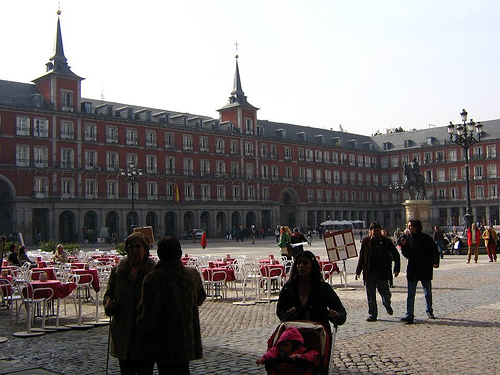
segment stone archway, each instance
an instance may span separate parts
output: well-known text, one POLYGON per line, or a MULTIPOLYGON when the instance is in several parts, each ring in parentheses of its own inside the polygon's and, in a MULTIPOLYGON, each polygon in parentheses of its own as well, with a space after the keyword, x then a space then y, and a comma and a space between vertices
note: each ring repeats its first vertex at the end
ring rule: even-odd
POLYGON ((200 228, 206 231, 208 237, 212 237, 213 235, 211 232, 211 217, 209 212, 205 211, 201 213, 200 220, 200 228))
POLYGON ((159 233, 158 230, 158 218, 157 213, 153 211, 149 211, 146 215, 146 226, 151 226, 153 230, 153 232, 155 236, 159 233))
POLYGON ((77 242, 77 238, 76 225, 76 219, 75 214, 71 211, 67 210, 62 212, 59 216, 59 242, 70 243, 77 242))
MULTIPOLYGON (((33 220, 32 218, 33 236, 37 245, 41 241, 46 241, 50 238, 49 225, 49 208, 34 208, 32 212, 33 220)), ((2 225, 0 227, 0 233, 8 233, 6 232, 1 232, 2 225)), ((3 211, 2 216, 3 218, 3 211)))
POLYGON ((183 221, 183 234, 194 229, 195 229, 195 223, 194 216, 193 212, 189 211, 188 211, 184 214, 183 221))
POLYGON ((164 234, 167 235, 177 235, 182 236, 182 233, 177 233, 177 224, 176 226, 177 220, 177 216, 175 212, 174 211, 170 211, 165 214, 164 222, 165 222, 164 234))
POLYGON ((279 201, 280 212, 279 213, 280 225, 286 225, 292 228, 297 227, 297 218, 299 211, 299 198, 297 192, 290 188, 288 188, 283 190, 280 196, 279 201))
POLYGON ((241 216, 239 212, 238 211, 234 211, 231 216, 231 231, 236 230, 240 227, 241 223, 241 216))
POLYGON ((226 214, 221 211, 216 214, 216 231, 215 236, 218 237, 222 237, 226 236, 227 229, 226 214))
POLYGON ((98 224, 98 216, 95 211, 87 211, 84 215, 84 226, 86 229, 86 234, 87 238, 83 238, 88 240, 90 244, 91 243, 94 243, 99 236, 100 236, 98 224))
POLYGON ((133 232, 133 228, 139 225, 139 217, 135 209, 133 212, 131 211, 128 212, 126 217, 126 221, 127 225, 126 229, 129 234, 133 232))
POLYGON ((256 216, 255 212, 251 211, 250 211, 248 212, 247 212, 245 220, 245 227, 247 228, 251 228, 252 226, 256 227, 256 216))
POLYGON ((111 235, 115 234, 118 235, 119 217, 118 213, 115 211, 111 211, 106 214, 106 219, 105 221, 107 229, 108 227, 108 231, 111 235))

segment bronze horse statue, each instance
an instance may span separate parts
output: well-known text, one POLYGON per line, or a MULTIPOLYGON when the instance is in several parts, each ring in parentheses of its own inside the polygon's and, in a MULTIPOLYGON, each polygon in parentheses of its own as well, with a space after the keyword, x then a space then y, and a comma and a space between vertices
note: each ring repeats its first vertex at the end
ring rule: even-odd
POLYGON ((405 180, 404 185, 407 186, 410 197, 411 200, 420 199, 424 200, 427 198, 426 194, 425 183, 425 179, 423 175, 417 170, 415 170, 414 162, 404 163, 404 170, 405 180))

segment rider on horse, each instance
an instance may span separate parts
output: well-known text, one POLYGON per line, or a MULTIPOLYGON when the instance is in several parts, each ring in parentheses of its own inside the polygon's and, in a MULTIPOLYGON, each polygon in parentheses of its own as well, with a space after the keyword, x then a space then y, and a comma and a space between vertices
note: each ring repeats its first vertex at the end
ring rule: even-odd
POLYGON ((405 169, 406 183, 405 183, 408 188, 411 199, 415 199, 415 191, 417 191, 417 199, 426 199, 425 180, 424 176, 420 173, 420 165, 417 159, 414 157, 412 162, 405 164, 405 169))
POLYGON ((420 171, 420 165, 416 157, 414 157, 412 162, 408 163, 411 165, 412 172, 415 180, 416 182, 421 174, 420 171))

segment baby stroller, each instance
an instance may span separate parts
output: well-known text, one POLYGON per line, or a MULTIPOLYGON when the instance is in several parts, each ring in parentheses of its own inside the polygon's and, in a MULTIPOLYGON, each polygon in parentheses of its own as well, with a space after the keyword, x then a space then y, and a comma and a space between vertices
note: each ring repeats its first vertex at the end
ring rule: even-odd
POLYGON ((303 320, 287 321, 281 323, 272 334, 268 340, 268 349, 276 345, 282 333, 290 326, 297 328, 304 338, 304 346, 311 350, 315 350, 320 353, 319 365, 317 367, 311 362, 299 359, 293 361, 287 357, 281 357, 266 362, 265 367, 268 374, 277 375, 328 375, 332 373, 333 362, 333 358, 332 354, 336 335, 336 328, 332 326, 332 335, 330 336, 327 329, 321 324, 316 322, 303 320))

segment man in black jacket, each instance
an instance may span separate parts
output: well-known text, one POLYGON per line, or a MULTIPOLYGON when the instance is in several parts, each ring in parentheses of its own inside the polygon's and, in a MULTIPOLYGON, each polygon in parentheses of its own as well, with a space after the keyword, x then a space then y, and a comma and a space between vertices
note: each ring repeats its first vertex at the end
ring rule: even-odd
POLYGON ((417 284, 419 280, 422 285, 426 302, 426 311, 429 318, 434 319, 432 304, 432 294, 431 281, 433 278, 433 269, 439 267, 439 253, 436 245, 432 237, 422 232, 422 222, 417 219, 413 219, 408 222, 408 227, 411 233, 407 238, 401 238, 401 242, 402 254, 408 259, 407 270, 408 293, 407 296, 407 315, 400 320, 406 323, 410 324, 414 323, 414 304, 417 284))
POLYGON ((366 289, 369 315, 366 320, 369 322, 376 322, 378 311, 376 297, 376 289, 381 296, 383 305, 384 305, 389 316, 393 314, 393 310, 391 306, 391 293, 389 287, 389 279, 391 279, 391 272, 392 261, 394 261, 394 277, 398 277, 400 270, 400 256, 391 239, 382 236, 381 225, 374 220, 370 225, 369 237, 365 237, 362 241, 360 253, 355 278, 358 279, 362 271, 363 273, 363 278, 366 289))

